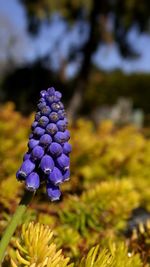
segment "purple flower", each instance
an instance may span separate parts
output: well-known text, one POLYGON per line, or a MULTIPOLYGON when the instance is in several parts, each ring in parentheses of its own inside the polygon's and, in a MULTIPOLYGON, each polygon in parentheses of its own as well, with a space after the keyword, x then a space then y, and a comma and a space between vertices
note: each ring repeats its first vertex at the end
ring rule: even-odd
POLYGON ((58 132, 54 135, 54 139, 56 143, 57 142, 61 144, 65 143, 68 139, 68 136, 63 132, 60 131, 58 132))
POLYGON ((32 149, 39 144, 39 140, 31 139, 30 139, 28 143, 28 147, 31 149, 32 149))
POLYGON ((67 126, 67 124, 65 120, 59 120, 56 125, 57 125, 58 129, 59 130, 63 132, 66 130, 67 126))
POLYGON ((49 123, 49 119, 45 116, 43 116, 39 119, 38 124, 40 127, 44 127, 49 123))
POLYGON ((66 181, 68 181, 70 178, 70 169, 68 169, 64 171, 63 174, 63 182, 66 181))
POLYGON ((30 191, 35 191, 39 188, 40 184, 40 180, 39 175, 35 172, 31 172, 29 176, 27 176, 25 183, 26 184, 26 188, 30 191))
POLYGON ((26 159, 22 164, 18 174, 19 175, 22 177, 24 177, 24 178, 28 175, 34 170, 35 166, 35 165, 30 159, 26 159))
POLYGON ((41 110, 41 114, 44 115, 49 115, 51 111, 51 108, 49 106, 45 106, 44 104, 44 106, 41 110))
POLYGON ((44 129, 40 127, 37 127, 35 128, 33 133, 37 136, 41 136, 45 133, 45 129, 44 129))
POLYGON ((46 134, 45 134, 41 136, 39 141, 41 145, 46 146, 50 144, 51 144, 52 140, 52 137, 50 135, 46 134))
POLYGON ((32 130, 37 126, 38 122, 36 121, 34 121, 31 126, 32 130))
POLYGON ((35 115, 35 120, 38 121, 39 120, 41 116, 41 112, 37 112, 35 115))
POLYGON ((49 174, 54 168, 54 162, 51 156, 47 155, 44 155, 41 160, 40 165, 41 170, 46 174, 49 174))
POLYGON ((31 127, 31 132, 29 138, 28 146, 29 150, 25 154, 23 158, 23 162, 16 174, 17 179, 21 181, 25 181, 26 188, 31 191, 37 190, 40 186, 40 181, 46 183, 46 188, 48 197, 53 201, 59 199, 61 194, 58 184, 68 180, 70 176, 70 163, 69 154, 71 151, 71 145, 67 142, 70 138, 70 134, 67 128, 68 123, 65 112, 63 103, 61 101, 62 94, 58 91, 51 87, 46 90, 41 90, 39 102, 37 106, 37 111, 35 115, 35 119, 31 127))
POLYGON ((56 167, 54 167, 53 171, 49 174, 48 178, 54 185, 58 185, 58 184, 62 183, 63 179, 63 176, 61 171, 56 167))
POLYGON ((60 168, 64 170, 69 169, 70 161, 69 157, 64 154, 61 154, 56 160, 56 161, 60 168))
POLYGON ((50 135, 54 135, 58 130, 58 129, 55 123, 49 123, 46 128, 46 132, 50 134, 50 135))
POLYGON ((63 149, 63 153, 67 155, 72 151, 72 147, 71 144, 70 145, 67 141, 65 144, 64 142, 63 149))
POLYGON ((50 146, 49 147, 49 151, 52 156, 58 156, 62 153, 62 149, 63 150, 61 145, 55 142, 52 142, 50 146))
POLYGON ((59 118, 58 114, 56 113, 58 112, 51 112, 49 116, 50 121, 53 122, 57 122, 59 118))
POLYGON ((52 103, 51 107, 53 111, 57 111, 61 108, 59 103, 55 102, 53 103, 52 103))
POLYGON ((38 146, 34 147, 31 154, 33 159, 35 160, 40 159, 44 156, 44 150, 41 146, 37 145, 38 146))
POLYGON ((30 159, 30 155, 31 157, 30 153, 26 152, 28 153, 25 153, 23 157, 23 161, 28 160, 26 159, 30 159))
POLYGON ((59 187, 54 185, 53 183, 47 183, 47 194, 51 201, 55 201, 60 199, 61 193, 59 187))

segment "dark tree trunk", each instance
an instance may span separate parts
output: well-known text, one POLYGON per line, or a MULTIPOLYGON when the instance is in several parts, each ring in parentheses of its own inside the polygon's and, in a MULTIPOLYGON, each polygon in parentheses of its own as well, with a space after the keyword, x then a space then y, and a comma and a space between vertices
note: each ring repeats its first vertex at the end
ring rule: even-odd
POLYGON ((70 118, 75 119, 81 107, 86 89, 90 74, 91 70, 91 57, 95 49, 99 39, 99 34, 96 34, 98 27, 98 16, 102 11, 103 10, 102 5, 103 0, 93 0, 93 5, 90 16, 89 20, 90 24, 90 29, 89 38, 87 42, 84 46, 82 50, 84 55, 84 58, 78 79, 75 86, 75 92, 69 104, 68 110, 68 114, 70 118))

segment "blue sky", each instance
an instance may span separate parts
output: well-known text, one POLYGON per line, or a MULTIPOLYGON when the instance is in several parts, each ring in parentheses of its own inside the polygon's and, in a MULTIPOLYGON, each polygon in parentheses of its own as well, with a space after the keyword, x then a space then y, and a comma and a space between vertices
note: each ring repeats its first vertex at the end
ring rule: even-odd
MULTIPOLYGON (((42 23, 40 29, 39 34, 35 36, 30 35, 27 30, 27 18, 25 9, 18 0, 0 0, 0 73, 4 73, 11 68, 15 68, 27 64, 32 64, 36 59, 44 56, 45 55, 49 55, 49 60, 46 66, 54 71, 58 71, 62 65, 68 58, 72 49, 80 48, 88 38, 89 26, 87 22, 78 21, 72 26, 68 25, 66 21, 62 18, 60 14, 51 14, 51 24, 42 23)), ((125 59, 120 54, 117 44, 114 42, 110 44, 103 43, 99 43, 98 47, 91 59, 93 64, 98 68, 108 72, 118 69, 122 70, 126 74, 143 72, 146 73, 150 73, 150 36, 147 32, 141 34, 138 27, 135 23, 129 31, 127 37, 128 41, 134 49, 139 55, 139 57, 133 60, 125 59)), ((73 62, 67 64, 65 70, 65 74, 67 78, 72 78, 78 71, 80 67, 83 56, 78 52, 73 62)), ((113 31, 113 17, 111 13, 108 23, 108 29, 113 31)))

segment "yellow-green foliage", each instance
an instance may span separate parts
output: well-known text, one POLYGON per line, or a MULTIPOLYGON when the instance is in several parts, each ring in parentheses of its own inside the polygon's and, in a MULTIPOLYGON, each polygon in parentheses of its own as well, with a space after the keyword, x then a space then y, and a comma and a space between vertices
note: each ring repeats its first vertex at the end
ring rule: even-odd
MULTIPOLYGON (((128 125, 121 128, 115 128, 111 121, 106 121, 102 123, 96 129, 92 122, 81 119, 75 125, 70 127, 73 150, 71 157, 71 180, 61 186, 63 194, 61 201, 57 203, 52 203, 44 196, 42 187, 33 200, 31 205, 23 219, 26 224, 32 220, 49 226, 54 233, 54 242, 58 249, 62 249, 66 258, 70 257, 75 266, 83 266, 90 267, 89 263, 93 256, 95 262, 99 259, 104 261, 102 266, 114 267, 129 266, 147 266, 150 262, 149 250, 141 253, 142 250, 138 250, 139 246, 139 239, 134 239, 134 244, 123 235, 128 227, 128 218, 132 217, 132 210, 141 206, 150 212, 150 146, 149 129, 147 129, 145 137, 144 130, 140 131, 131 125, 128 125), (115 246, 114 253, 109 244, 110 242, 115 246), (95 247, 89 253, 87 257, 87 253, 93 245, 95 247), (108 264, 108 259, 113 261, 108 264), (127 247, 123 244, 127 242, 127 247), (127 265, 122 265, 124 261, 127 265), (100 247, 95 246, 99 243, 100 247), (142 259, 140 264, 139 257, 142 259), (86 259, 90 256, 90 260, 86 259), (134 252, 137 253, 134 257, 134 252), (84 254, 85 256, 81 262, 84 254)), ((26 119, 19 113, 15 111, 12 104, 8 103, 0 108, 0 207, 1 211, 0 216, 0 236, 6 227, 10 219, 12 213, 15 211, 17 204, 23 193, 24 185, 16 181, 15 174, 22 160, 22 157, 27 147, 27 142, 33 115, 26 119)), ((11 254, 16 264, 20 264, 14 256, 15 252, 15 240, 19 240, 18 243, 30 253, 30 244, 28 248, 25 239, 25 233, 30 231, 31 226, 23 232, 21 240, 18 228, 8 249, 3 266, 9 266, 8 262, 11 254)), ((20 255, 30 262, 31 258, 34 259, 34 250, 30 256, 18 248, 20 255)), ((149 241, 149 235, 146 235, 144 241, 146 245, 149 241)), ((32 225, 33 233, 36 225, 32 225)), ((94 266, 98 266, 96 262, 94 266)))
POLYGON ((36 224, 35 225, 32 221, 27 228, 24 224, 22 228, 21 243, 19 243, 16 239, 16 244, 17 248, 16 253, 16 257, 18 261, 17 265, 13 259, 11 259, 12 266, 15 267, 20 266, 45 267, 66 267, 66 266, 70 267, 73 265, 68 265, 69 259, 70 258, 64 258, 64 257, 61 250, 56 251, 56 245, 52 242, 52 238, 53 234, 49 227, 38 223, 36 224))
MULTIPOLYGON (((61 250, 56 251, 56 246, 52 239, 53 234, 49 227, 45 225, 39 224, 40 223, 35 224, 32 222, 27 226, 23 225, 22 230, 20 241, 16 240, 16 248, 15 259, 11 258, 11 263, 12 267, 34 266, 41 267, 73 267, 73 263, 68 265, 69 259, 64 257, 61 250)), ((138 267, 142 266, 141 259, 140 261, 139 255, 135 255, 131 253, 129 253, 127 248, 124 243, 115 244, 110 242, 109 247, 101 250, 99 245, 94 247, 88 252, 87 256, 83 257, 78 265, 80 267, 130 267, 135 266, 133 267, 138 267)))
POLYGON ((97 246, 92 248, 87 255, 87 256, 82 259, 80 265, 79 263, 79 267, 125 267, 133 267, 131 266, 137 267, 141 267, 142 265, 141 261, 138 255, 134 255, 128 252, 127 248, 124 243, 121 243, 116 246, 114 243, 111 243, 109 249, 102 249, 101 251, 99 246, 97 246))

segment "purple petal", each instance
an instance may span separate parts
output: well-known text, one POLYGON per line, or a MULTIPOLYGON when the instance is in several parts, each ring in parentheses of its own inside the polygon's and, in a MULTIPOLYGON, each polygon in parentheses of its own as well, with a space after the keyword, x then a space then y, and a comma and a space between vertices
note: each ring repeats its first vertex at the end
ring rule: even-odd
POLYGON ((59 120, 56 124, 58 128, 59 131, 63 131, 64 133, 65 129, 66 131, 67 125, 65 120, 59 120))
POLYGON ((54 135, 58 130, 58 129, 55 123, 49 123, 46 128, 46 132, 47 132, 52 135, 54 135))
POLYGON ((40 93, 41 97, 43 98, 47 95, 47 91, 46 90, 42 90, 40 93))
POLYGON ((43 97, 42 96, 39 100, 39 103, 42 102, 40 103, 45 102, 45 98, 43 97))
POLYGON ((50 104, 54 102, 55 102, 55 96, 53 95, 48 95, 46 98, 47 102, 50 104))
POLYGON ((34 147, 32 151, 32 155, 31 153, 33 159, 35 160, 40 159, 43 157, 44 153, 44 149, 40 146, 39 145, 35 147, 34 147))
POLYGON ((62 144, 66 142, 68 138, 66 134, 64 133, 66 132, 62 132, 58 131, 54 136, 54 141, 59 143, 62 144))
POLYGON ((53 171, 49 174, 48 179, 53 183, 55 184, 53 185, 57 185, 61 183, 62 183, 63 177, 62 172, 56 167, 54 167, 53 171))
POLYGON ((35 115, 35 120, 38 121, 40 119, 41 115, 40 111, 39 113, 38 111, 35 115))
POLYGON ((60 108, 64 113, 64 106, 62 102, 60 100, 58 103, 60 107, 60 108))
POLYGON ((28 143, 28 147, 31 149, 32 149, 39 144, 39 140, 31 139, 30 139, 28 143))
POLYGON ((51 111, 50 107, 48 106, 44 106, 41 110, 41 114, 44 115, 49 115, 51 111))
POLYGON ((59 91, 55 91, 55 96, 60 100, 62 96, 62 95, 59 91))
POLYGON ((36 121, 34 121, 31 126, 32 130, 37 126, 38 122, 36 121))
POLYGON ((31 172, 29 176, 28 175, 25 182, 26 184, 26 188, 30 191, 34 191, 38 189, 40 185, 40 181, 39 176, 36 172, 31 172))
POLYGON ((56 161, 60 168, 62 168, 64 170, 68 169, 70 164, 70 160, 69 157, 64 154, 63 154, 57 158, 56 161))
POLYGON ((67 142, 70 138, 70 131, 69 130, 65 130, 64 134, 65 134, 67 142))
POLYGON ((49 147, 48 151, 54 156, 59 156, 62 152, 62 146, 59 144, 55 142, 52 142, 50 146, 49 147))
POLYGON ((43 116, 39 119, 38 124, 38 125, 42 127, 47 127, 45 126, 49 123, 49 119, 45 116, 43 116))
POLYGON ((31 158, 29 157, 31 156, 30 153, 25 153, 23 157, 23 161, 24 161, 31 158))
POLYGON ((51 201, 55 201, 60 199, 61 193, 58 186, 53 185, 52 183, 48 183, 47 186, 47 194, 51 201))
POLYGON ((33 133, 30 133, 29 135, 29 139, 32 139, 33 137, 33 133))
POLYGON ((55 90, 54 87, 51 87, 47 89, 48 94, 50 95, 54 95, 55 94, 55 90))
POLYGON ((46 134, 42 135, 44 136, 41 136, 40 140, 40 144, 44 146, 50 145, 52 141, 52 139, 50 135, 46 134))
POLYGON ((41 112, 42 110, 42 109, 46 107, 46 102, 42 101, 44 102, 40 102, 37 106, 38 107, 41 112))
POLYGON ((45 130, 44 129, 40 127, 36 127, 34 130, 34 134, 38 136, 42 136, 45 132, 45 130))
POLYGON ((60 107, 59 103, 55 103, 55 102, 51 104, 51 108, 52 110, 57 112, 60 108, 60 107))
POLYGON ((68 181, 70 178, 70 169, 68 169, 64 171, 63 174, 63 182, 68 181))
POLYGON ((57 122, 59 118, 57 112, 51 112, 49 116, 50 121, 53 122, 57 122))
POLYGON ((65 111, 64 110, 60 110, 59 109, 58 114, 59 119, 64 119, 66 115, 65 111))
POLYGON ((20 168, 16 173, 16 177, 18 181, 21 181, 25 180, 25 176, 22 176, 20 172, 20 168))
POLYGON ((67 141, 65 144, 64 142, 63 149, 63 153, 68 155, 72 150, 72 148, 71 143, 70 145, 67 141))
POLYGON ((22 164, 18 174, 19 175, 22 177, 25 177, 29 175, 34 169, 35 168, 35 164, 32 162, 30 162, 32 161, 28 159, 26 160, 22 163, 22 164))
POLYGON ((53 171, 54 167, 54 162, 52 158, 53 157, 51 157, 48 155, 44 155, 41 160, 40 165, 40 167, 45 174, 48 174, 53 171))

